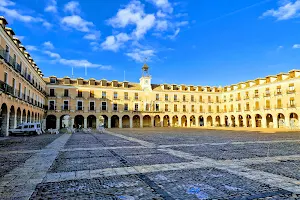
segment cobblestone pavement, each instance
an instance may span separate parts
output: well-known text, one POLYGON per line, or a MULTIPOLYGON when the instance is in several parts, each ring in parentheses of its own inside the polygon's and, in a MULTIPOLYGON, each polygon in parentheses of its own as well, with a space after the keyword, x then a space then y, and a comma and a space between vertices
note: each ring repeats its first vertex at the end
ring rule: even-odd
POLYGON ((169 200, 178 199, 300 199, 300 133, 269 133, 221 131, 198 129, 111 129, 104 134, 94 133, 81 133, 52 136, 47 135, 35 137, 35 141, 24 142, 21 137, 0 141, 0 199, 119 199, 124 200, 151 199, 156 200, 165 199, 169 200), (22 141, 14 147, 11 140, 22 141), (5 141, 10 141, 6 146, 5 141))

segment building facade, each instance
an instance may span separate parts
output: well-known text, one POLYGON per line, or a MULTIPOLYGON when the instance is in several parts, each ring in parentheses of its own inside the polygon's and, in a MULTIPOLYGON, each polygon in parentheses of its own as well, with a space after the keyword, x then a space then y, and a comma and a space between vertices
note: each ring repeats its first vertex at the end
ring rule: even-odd
POLYGON ((79 78, 75 79, 69 77, 59 78, 53 76, 44 78, 41 71, 14 33, 12 29, 8 27, 4 17, 0 17, 0 75, 0 112, 0 132, 1 136, 7 136, 10 128, 14 128, 22 122, 42 122, 44 128, 58 129, 68 127, 96 128, 102 124, 109 128, 171 127, 216 127, 220 126, 229 127, 242 127, 283 128, 300 128, 298 117, 300 105, 300 70, 292 70, 288 72, 223 87, 218 87, 166 84, 152 84, 147 63, 142 68, 142 75, 139 83, 135 83, 126 81, 120 82, 116 80, 111 81, 79 78))
POLYGON ((6 26, 7 23, 4 17, 0 17, 0 95, 0 104, 1 108, 0 117, 0 136, 7 136, 9 128, 14 128, 19 124, 23 122, 37 122, 42 120, 45 116, 44 104, 46 97, 46 84, 43 78, 43 74, 19 40, 12 29, 6 26))

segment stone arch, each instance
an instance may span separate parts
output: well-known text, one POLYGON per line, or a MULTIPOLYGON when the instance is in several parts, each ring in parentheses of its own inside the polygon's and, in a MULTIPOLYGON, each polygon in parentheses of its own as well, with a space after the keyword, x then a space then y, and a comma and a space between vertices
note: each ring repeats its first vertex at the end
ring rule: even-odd
POLYGON ((196 119, 194 115, 193 114, 190 118, 190 124, 191 128, 192 126, 196 126, 196 119))
POLYGON ((154 117, 154 126, 156 127, 160 127, 161 126, 160 117, 161 116, 157 115, 154 117))
POLYGON ((170 123, 169 124, 170 119, 168 115, 165 115, 163 118, 163 127, 169 127, 170 123))
POLYGON ((27 110, 23 109, 22 118, 22 123, 26 122, 26 111, 27 110))
POLYGON ((187 118, 184 114, 181 118, 181 127, 186 127, 187 125, 187 118))
POLYGON ((266 117, 266 124, 267 128, 273 128, 273 118, 272 114, 267 114, 266 117))
POLYGON ((133 127, 135 128, 139 128, 140 126, 140 116, 138 115, 134 115, 133 118, 133 127))
POLYGON ((298 115, 295 113, 290 113, 289 118, 289 124, 290 128, 298 128, 299 121, 298 120, 298 115))
POLYGON ((54 115, 48 115, 46 118, 46 129, 56 129, 56 116, 54 115))
POLYGON ((74 119, 74 124, 77 129, 80 128, 84 128, 84 117, 81 115, 76 115, 74 119))
POLYGON ((99 121, 99 125, 104 126, 106 128, 108 128, 108 116, 104 115, 100 115, 98 119, 99 121))
POLYGON ((235 127, 236 126, 235 121, 235 116, 233 115, 231 115, 231 124, 230 122, 231 127, 235 127))
POLYGON ((149 115, 145 115, 144 117, 143 115, 143 127, 151 127, 151 117, 149 115))
POLYGON ((228 127, 229 125, 229 121, 228 116, 225 116, 224 118, 225 126, 228 127))
POLYGON ((207 119, 207 126, 213 126, 213 121, 212 116, 208 116, 207 119))
POLYGON ((124 115, 122 118, 122 127, 125 128, 130 128, 130 117, 128 115, 124 115))
POLYGON ((238 117, 238 121, 239 125, 238 123, 239 127, 243 127, 244 125, 244 120, 242 115, 239 115, 238 117))
POLYGON ((60 129, 63 128, 67 128, 71 126, 71 120, 70 115, 62 115, 60 118, 60 129))
POLYGON ((16 112, 14 106, 11 106, 10 110, 9 119, 9 128, 11 129, 15 127, 15 118, 16 112))
POLYGON ((280 113, 278 113, 277 117, 278 123, 278 127, 281 128, 285 127, 285 118, 284 114, 280 113))
POLYGON ((221 123, 220 116, 216 116, 215 123, 216 121, 215 125, 217 126, 221 126, 221 123))
POLYGON ((97 119, 95 115, 89 115, 87 118, 87 128, 97 129, 96 128, 96 123, 97 119))
POLYGON ((248 114, 246 117, 246 126, 248 127, 252 127, 251 115, 248 114))
POLYGON ((119 128, 119 116, 115 115, 114 114, 111 118, 111 128, 119 128))
POLYGON ((178 121, 178 116, 176 115, 172 117, 172 124, 173 122, 172 126, 174 127, 178 127, 179 126, 178 121))
POLYGON ((7 106, 4 102, 1 106, 1 110, 0 113, 1 111, 0 120, 0 132, 1 130, 0 135, 3 136, 7 136, 8 132, 8 125, 7 127, 8 119, 7 121, 8 110, 7 106))
POLYGON ((204 122, 205 124, 204 117, 202 115, 200 116, 199 117, 199 126, 204 126, 205 125, 204 122))
POLYGON ((19 107, 17 110, 17 122, 16 126, 20 125, 22 122, 21 121, 22 115, 21 110, 19 107))
POLYGON ((261 124, 262 118, 263 117, 259 114, 257 114, 256 113, 255 118, 256 127, 262 127, 262 122, 261 124))

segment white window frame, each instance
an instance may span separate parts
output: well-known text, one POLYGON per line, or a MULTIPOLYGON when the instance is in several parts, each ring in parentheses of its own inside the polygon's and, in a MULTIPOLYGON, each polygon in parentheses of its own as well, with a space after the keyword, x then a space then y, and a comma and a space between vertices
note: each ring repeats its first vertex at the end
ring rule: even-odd
POLYGON ((124 103, 123 110, 125 111, 129 111, 129 104, 128 103, 124 103), (125 105, 127 105, 127 110, 125 110, 125 105))
POLYGON ((107 101, 101 101, 101 112, 102 111, 108 111, 108 106, 107 101), (105 107, 107 108, 104 110, 102 108, 103 104, 102 106, 102 103, 105 103, 107 105, 105 107))
POLYGON ((82 111, 84 109, 83 102, 82 100, 77 100, 76 105, 76 110, 78 110, 78 102, 82 102, 82 111))
POLYGON ((69 102, 68 103, 68 109, 66 110, 70 110, 70 105, 69 100, 64 100, 63 100, 63 106, 62 104, 63 109, 61 110, 64 110, 64 107, 65 103, 64 105, 65 101, 69 102))
POLYGON ((9 76, 8 72, 6 71, 4 71, 4 75, 6 72, 7 76, 6 76, 7 78, 8 79, 3 81, 7 84, 8 84, 9 76))
POLYGON ((118 103, 112 103, 112 111, 118 111, 119 109, 118 103), (114 110, 114 105, 117 105, 117 110, 114 110))
POLYGON ((95 101, 89 101, 89 111, 90 109, 90 103, 93 102, 94 104, 94 112, 96 109, 96 105, 95 101))
POLYGON ((54 100, 48 100, 48 107, 49 105, 48 110, 50 110, 50 102, 53 101, 54 103, 54 110, 57 110, 55 109, 56 105, 56 101, 54 100))

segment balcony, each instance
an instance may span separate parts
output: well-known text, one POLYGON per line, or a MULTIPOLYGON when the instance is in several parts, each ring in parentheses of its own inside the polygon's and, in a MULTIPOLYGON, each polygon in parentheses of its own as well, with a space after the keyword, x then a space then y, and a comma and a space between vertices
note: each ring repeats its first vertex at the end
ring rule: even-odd
POLYGON ((270 93, 264 93, 264 97, 270 97, 271 96, 270 93))
POLYGON ((254 96, 253 94, 253 98, 259 98, 259 94, 255 94, 254 96))
POLYGON ((296 92, 294 88, 293 90, 288 90, 287 89, 286 94, 294 94, 296 92))
POLYGON ((208 110, 208 113, 213 113, 213 112, 212 108, 211 110, 208 110))
POLYGON ((213 103, 213 101, 212 100, 208 100, 208 103, 213 103))
POLYGON ((271 106, 266 106, 265 105, 264 110, 271 110, 271 106))
POLYGON ((14 96, 15 92, 14 93, 14 88, 9 85, 6 83, 2 81, 0 81, 0 90, 7 94, 14 96))
POLYGON ((48 110, 52 111, 51 110, 53 111, 56 110, 56 106, 52 105, 51 104, 48 108, 48 110))
POLYGON ((289 104, 291 103, 287 104, 287 108, 296 108, 296 104, 292 103, 294 104, 289 104))
POLYGON ((273 108, 278 109, 283 109, 283 106, 281 105, 277 105, 273 108))
POLYGON ((84 109, 84 107, 82 106, 77 106, 76 109, 76 111, 83 111, 84 109))
POLYGON ((241 108, 237 108, 239 109, 236 109, 236 112, 241 112, 241 108))
POLYGON ((96 109, 95 106, 91 106, 87 109, 90 111, 94 111, 95 113, 96 109))
POLYGON ((247 107, 243 110, 246 111, 250 111, 250 109, 251 108, 247 107))
POLYGON ((274 96, 278 96, 282 95, 282 92, 280 91, 276 91, 278 92, 274 92, 274 96))
POLYGON ((68 111, 69 110, 69 106, 67 105, 63 105, 62 107, 61 105, 61 110, 64 111, 68 111))
POLYGON ((245 96, 244 99, 245 100, 249 100, 249 96, 245 96))
POLYGON ((241 99, 242 98, 238 97, 237 96, 236 101, 241 101, 241 99))
POLYGON ((253 110, 255 111, 259 111, 261 109, 258 107, 254 107, 253 110))

